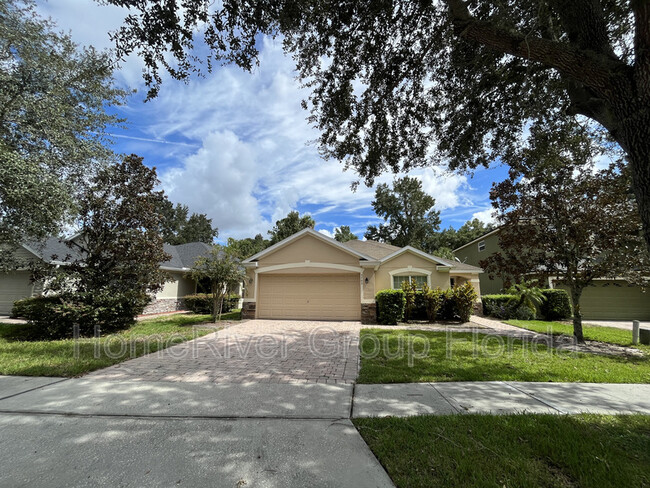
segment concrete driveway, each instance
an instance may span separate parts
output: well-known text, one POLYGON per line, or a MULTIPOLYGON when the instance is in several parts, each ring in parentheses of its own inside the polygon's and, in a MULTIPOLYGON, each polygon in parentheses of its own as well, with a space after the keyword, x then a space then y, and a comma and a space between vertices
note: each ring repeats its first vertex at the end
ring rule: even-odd
POLYGON ((358 322, 276 321, 272 320, 250 320, 229 327, 218 332, 88 374, 86 378, 156 381, 202 382, 223 384, 244 383, 307 383, 348 384, 353 383, 357 377, 359 365, 359 332, 362 325, 358 322))

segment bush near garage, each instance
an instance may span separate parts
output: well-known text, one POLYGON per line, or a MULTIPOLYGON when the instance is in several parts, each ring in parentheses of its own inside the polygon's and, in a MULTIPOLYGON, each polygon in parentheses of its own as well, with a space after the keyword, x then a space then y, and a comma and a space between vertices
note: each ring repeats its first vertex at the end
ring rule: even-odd
POLYGON ((545 320, 551 321, 571 318, 573 315, 572 308, 569 296, 566 290, 560 289, 545 289, 541 291, 547 299, 540 305, 540 313, 545 320))
POLYGON ((377 311, 377 319, 379 324, 388 325, 394 325, 403 320, 406 303, 406 298, 403 290, 383 290, 376 293, 377 311))
POLYGON ((150 300, 149 295, 132 292, 127 292, 119 294, 104 292, 106 293, 70 293, 26 298, 15 302, 11 315, 25 318, 29 324, 29 339, 40 340, 44 339, 51 340, 70 338, 74 336, 74 326, 79 326, 79 337, 92 337, 97 331, 103 335, 113 333, 130 327, 135 321, 134 317, 140 314, 150 300))
MULTIPOLYGON (((198 314, 212 314, 213 310, 213 299, 211 294, 195 294, 191 295, 188 295, 183 298, 186 308, 191 311, 198 314)), ((227 313, 237 308, 240 298, 240 296, 236 294, 231 294, 224 299, 222 313, 227 313)))

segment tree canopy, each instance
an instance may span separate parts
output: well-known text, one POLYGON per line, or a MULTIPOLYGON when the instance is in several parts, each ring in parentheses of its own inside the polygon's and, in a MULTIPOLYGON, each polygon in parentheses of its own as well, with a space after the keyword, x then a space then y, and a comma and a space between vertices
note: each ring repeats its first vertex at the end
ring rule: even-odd
POLYGON ((161 215, 161 233, 164 241, 169 244, 176 245, 192 242, 201 242, 209 244, 213 243, 214 238, 218 236, 218 229, 212 227, 212 220, 208 218, 206 214, 202 214, 192 213, 188 219, 189 209, 186 205, 178 204, 174 205, 166 198, 160 202, 158 210, 161 215))
POLYGON ((497 275, 508 281, 520 282, 532 274, 557 277, 569 287, 574 310, 574 334, 578 340, 583 341, 580 302, 582 291, 596 278, 625 278, 629 283, 644 284, 650 271, 650 257, 640 233, 641 224, 633 197, 629 192, 630 180, 629 170, 620 163, 613 163, 605 169, 596 169, 590 155, 582 152, 584 147, 554 133, 534 132, 531 136, 536 142, 536 149, 525 153, 519 164, 512 167, 509 180, 493 185, 491 196, 500 223, 499 242, 502 252, 495 253, 480 264, 491 275, 497 275))
MULTIPOLYGON (((45 271, 49 278, 45 280, 46 290, 59 296, 64 305, 61 313, 75 316, 85 335, 93 333, 93 325, 99 325, 105 333, 132 325, 136 315, 140 314, 150 299, 150 294, 160 290, 167 278, 159 265, 170 258, 163 250, 163 242, 159 233, 160 217, 156 209, 164 194, 154 188, 159 184, 155 170, 143 166, 141 157, 129 155, 120 162, 102 168, 83 190, 77 221, 80 234, 68 244, 74 251, 69 256, 57 258, 67 262, 65 266, 50 267, 45 271)), ((69 318, 64 317, 63 323, 69 322, 69 318)))
POLYGON ((320 141, 323 154, 342 161, 368 183, 384 171, 401 171, 443 160, 452 168, 469 168, 501 159, 510 159, 525 146, 529 127, 541 124, 552 126, 592 120, 623 148, 630 162, 632 183, 640 209, 646 241, 650 245, 650 8, 647 1, 616 2, 607 0, 492 1, 434 0, 411 2, 355 2, 344 0, 306 2, 225 0, 215 8, 211 0, 185 1, 182 12, 175 2, 143 2, 139 0, 107 0, 132 9, 115 38, 120 54, 137 52, 149 67, 145 75, 154 97, 161 81, 159 68, 166 69, 174 78, 185 79, 196 69, 213 66, 213 62, 233 62, 250 71, 257 64, 259 34, 282 35, 285 48, 294 57, 301 80, 312 90, 305 107, 311 109, 311 120, 321 132, 320 141), (195 37, 201 35, 209 50, 194 51, 195 37))
POLYGON ((352 233, 349 226, 343 225, 336 228, 334 237, 336 241, 342 242, 346 242, 352 240, 358 240, 358 236, 352 233))
POLYGON ((384 183, 377 186, 372 206, 376 214, 384 219, 385 223, 378 226, 370 225, 364 235, 366 239, 384 242, 401 247, 410 245, 422 250, 428 249, 428 244, 434 236, 440 225, 440 213, 434 209, 435 199, 423 191, 421 182, 418 178, 404 177, 395 180, 391 187, 384 183))
POLYGON ((127 93, 114 87, 112 78, 114 62, 108 53, 100 53, 91 48, 80 48, 66 35, 55 32, 53 23, 37 16, 31 3, 9 0, 0 3, 0 148, 0 244, 14 246, 29 239, 40 239, 57 234, 65 222, 70 223, 81 188, 102 164, 114 159, 106 144, 106 128, 120 123, 119 119, 107 113, 107 106, 122 104, 127 93))
POLYGON ((254 238, 246 238, 240 239, 228 238, 227 242, 227 246, 235 256, 242 260, 246 259, 262 251, 271 245, 269 240, 265 239, 261 234, 257 234, 254 238))
POLYGON ((305 215, 301 217, 298 211, 292 211, 284 218, 277 221, 272 229, 267 233, 271 236, 270 245, 272 245, 283 240, 292 235, 306 228, 314 228, 316 224, 312 217, 309 215, 305 215))

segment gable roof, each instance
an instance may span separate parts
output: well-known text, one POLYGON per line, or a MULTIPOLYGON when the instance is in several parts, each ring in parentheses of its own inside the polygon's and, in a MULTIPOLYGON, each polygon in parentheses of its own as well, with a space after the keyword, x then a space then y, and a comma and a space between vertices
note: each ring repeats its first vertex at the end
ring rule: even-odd
POLYGON ((290 243, 306 235, 314 237, 326 243, 342 250, 362 260, 371 261, 376 260, 374 258, 351 248, 325 235, 310 228, 306 228, 273 245, 250 257, 241 262, 243 264, 251 263, 258 260, 262 257, 272 253, 284 247, 290 243))
POLYGON ((455 252, 464 248, 479 241, 484 239, 489 236, 498 232, 501 228, 501 226, 498 227, 488 232, 469 242, 453 250, 453 252, 455 252))
MULTIPOLYGON (((68 243, 71 239, 62 239, 55 237, 51 237, 42 242, 37 242, 25 243, 22 247, 46 263, 51 264, 64 264, 67 262, 83 260, 83 254, 77 246, 69 246, 68 243)), ((168 270, 186 270, 192 267, 195 261, 198 257, 206 254, 212 248, 209 244, 198 242, 185 243, 187 244, 176 245, 164 244, 163 247, 165 252, 171 256, 169 260, 160 264, 161 268, 168 270)))
POLYGON ((350 240, 341 244, 349 248, 362 253, 375 259, 379 260, 388 255, 402 248, 385 243, 368 240, 364 241, 358 240, 350 240))

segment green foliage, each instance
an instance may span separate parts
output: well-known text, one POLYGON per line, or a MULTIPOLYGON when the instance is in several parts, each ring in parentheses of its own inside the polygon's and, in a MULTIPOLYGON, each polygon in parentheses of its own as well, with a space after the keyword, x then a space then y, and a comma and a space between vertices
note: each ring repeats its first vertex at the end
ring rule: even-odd
POLYGON ((424 285, 422 292, 424 300, 427 318, 428 318, 429 322, 433 322, 436 320, 438 313, 441 309, 443 304, 444 297, 444 293, 439 287, 435 289, 431 289, 426 285, 424 285))
POLYGON ((270 243, 272 245, 283 240, 300 231, 306 228, 314 228, 316 224, 312 217, 308 215, 300 216, 299 212, 295 211, 292 211, 283 219, 276 221, 275 226, 267 233, 271 236, 270 243))
POLYGON ((523 281, 522 283, 514 284, 506 290, 506 294, 509 294, 515 296, 517 303, 516 307, 525 306, 532 310, 537 310, 544 302, 546 298, 542 290, 531 282, 523 281))
POLYGON ((352 233, 349 226, 342 225, 342 226, 335 228, 335 239, 340 242, 346 242, 352 240, 358 240, 358 236, 352 233))
POLYGON ((483 311, 485 315, 494 317, 503 320, 513 319, 526 320, 533 320, 536 315, 536 310, 525 304, 520 304, 520 297, 512 294, 495 294, 482 296, 483 311))
MULTIPOLYGON (((186 308, 195 313, 200 314, 213 314, 213 299, 211 294, 203 293, 199 294, 187 295, 183 297, 186 308)), ((227 313, 237 308, 238 303, 240 298, 239 295, 234 294, 230 294, 223 299, 222 313, 227 313)))
POLYGON ((546 299, 540 306, 540 313, 545 320, 559 320, 571 318, 573 314, 569 296, 565 290, 561 289, 544 289, 542 292, 546 299))
POLYGON ((212 244, 214 239, 218 236, 218 229, 212 227, 212 220, 208 218, 206 214, 201 214, 193 213, 188 219, 189 209, 186 205, 177 204, 174 206, 167 198, 161 200, 157 210, 161 216, 161 232, 164 242, 169 244, 176 245, 193 242, 202 242, 208 244, 212 244))
POLYGON ((372 203, 373 208, 378 216, 382 217, 386 223, 378 226, 370 225, 363 237, 369 240, 374 240, 388 243, 396 246, 403 247, 410 245, 423 250, 440 225, 440 212, 434 209, 435 199, 422 190, 422 184, 419 179, 406 176, 395 180, 391 188, 386 184, 379 184, 376 189, 375 198, 372 203))
POLYGON ((443 258, 454 259, 453 250, 476 239, 493 230, 494 226, 491 224, 487 224, 476 218, 466 222, 457 230, 450 226, 448 228, 436 233, 428 244, 427 252, 443 258))
POLYGON ((468 282, 453 288, 453 297, 460 321, 464 323, 469 321, 473 310, 474 304, 478 296, 473 286, 468 282))
POLYGON ((406 303, 405 293, 401 290, 383 290, 376 294, 378 324, 390 325, 394 325, 403 320, 406 303))
POLYGON ((258 234, 253 238, 246 238, 238 240, 232 238, 228 238, 227 245, 229 251, 242 260, 246 259, 262 251, 271 245, 269 240, 263 238, 262 234, 258 234))
MULTIPOLYGON (((31 2, 0 1, 0 58, 3 64, 0 73, 0 245, 16 246, 28 240, 40 240, 57 234, 64 224, 69 224, 82 186, 101 164, 113 159, 112 153, 105 145, 108 127, 119 125, 120 120, 106 112, 109 107, 123 103, 126 93, 113 87, 113 61, 108 53, 99 53, 92 48, 79 48, 68 35, 59 33, 53 23, 38 16, 31 2)), ((10 266, 11 253, 2 252, 3 266, 10 266)))
POLYGON ((158 232, 160 215, 154 210, 163 193, 154 191, 159 184, 155 171, 144 166, 139 156, 125 156, 122 162, 102 168, 84 189, 79 206, 79 235, 67 244, 76 251, 67 257, 58 257, 67 264, 45 271, 45 290, 58 296, 57 303, 51 303, 51 312, 56 318, 50 328, 53 337, 71 336, 73 322, 80 326, 82 335, 91 334, 95 325, 105 332, 118 330, 129 326, 150 300, 150 295, 161 289, 167 277, 158 266, 170 257, 164 253, 162 240, 158 232))
POLYGON ((212 302, 212 312, 214 321, 219 320, 223 309, 224 300, 230 288, 243 282, 245 278, 245 273, 237 256, 233 254, 232 250, 219 245, 215 245, 206 256, 200 256, 196 261, 193 267, 187 275, 198 282, 204 280, 210 282, 212 302))
POLYGON ((100 293, 71 293, 27 298, 16 302, 11 315, 23 317, 29 321, 29 340, 55 340, 73 337, 74 327, 78 325, 80 337, 90 337, 96 334, 110 334, 130 327, 134 322, 134 316, 141 312, 149 301, 148 297, 133 293, 126 292, 116 295, 104 291, 100 293))
POLYGON ((404 321, 407 322, 415 318, 414 315, 414 310, 415 306, 416 296, 418 294, 422 295, 422 291, 418 291, 417 284, 413 282, 407 281, 403 281, 401 284, 401 288, 404 293, 405 302, 404 321))

